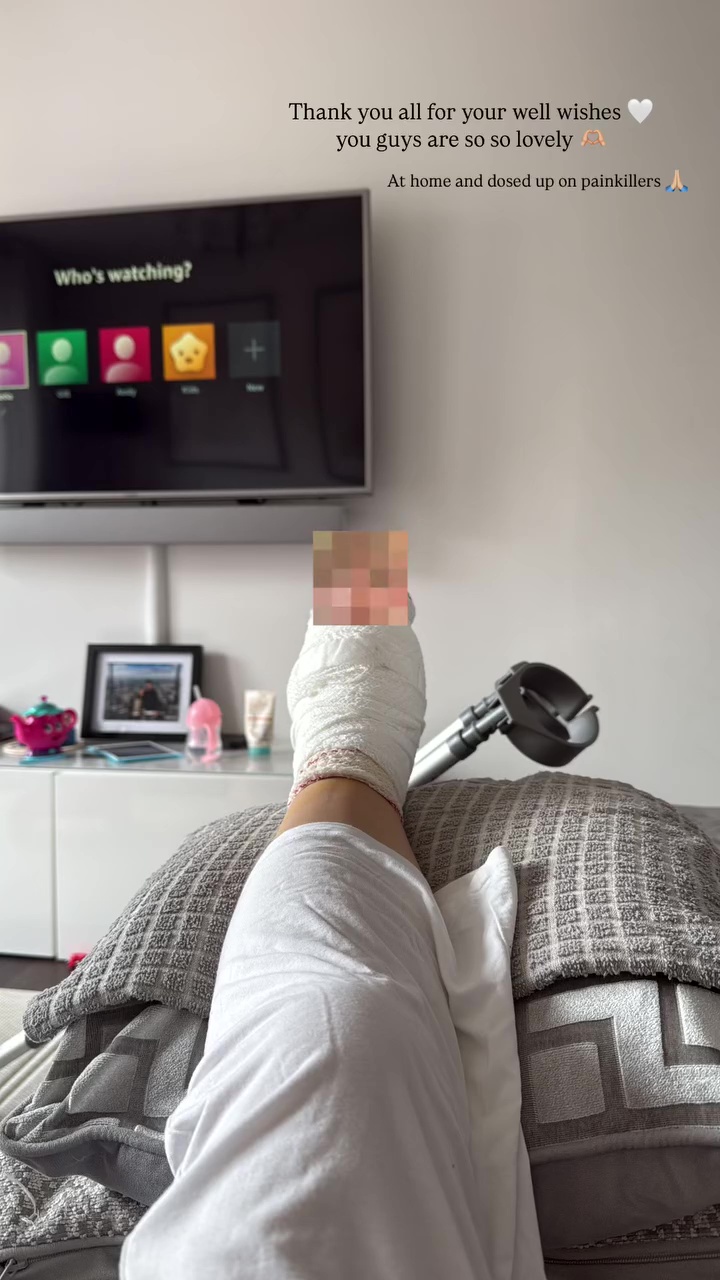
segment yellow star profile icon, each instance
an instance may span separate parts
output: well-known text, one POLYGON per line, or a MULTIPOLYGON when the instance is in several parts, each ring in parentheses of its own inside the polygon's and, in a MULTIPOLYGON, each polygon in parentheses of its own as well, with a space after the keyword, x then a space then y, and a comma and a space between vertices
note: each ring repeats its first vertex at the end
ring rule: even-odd
POLYGON ((163 354, 164 376, 166 381, 195 381, 216 379, 215 338, 215 326, 211 324, 189 325, 167 325, 163 327, 163 354))
POLYGON ((208 352, 208 345, 189 330, 170 347, 170 354, 177 371, 181 373, 198 373, 202 372, 208 352))

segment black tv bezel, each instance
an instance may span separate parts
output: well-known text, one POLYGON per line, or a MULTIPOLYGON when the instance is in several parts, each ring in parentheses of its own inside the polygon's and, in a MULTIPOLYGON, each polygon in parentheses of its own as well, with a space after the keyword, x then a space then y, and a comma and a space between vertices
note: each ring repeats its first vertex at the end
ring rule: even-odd
POLYGON ((180 212, 206 208, 222 208, 248 205, 322 200, 357 197, 361 200, 362 226, 362 261, 364 370, 363 375, 364 403, 364 484, 355 486, 319 486, 300 488, 149 490, 106 492, 0 492, 0 506, 44 506, 70 504, 76 506, 157 504, 175 506, 199 503, 207 504, 247 501, 314 499, 372 494, 372 435, 370 283, 370 192, 368 188, 257 196, 97 209, 68 210, 34 214, 0 216, 0 226, 6 223, 33 223, 78 217, 109 217, 135 213, 180 212))

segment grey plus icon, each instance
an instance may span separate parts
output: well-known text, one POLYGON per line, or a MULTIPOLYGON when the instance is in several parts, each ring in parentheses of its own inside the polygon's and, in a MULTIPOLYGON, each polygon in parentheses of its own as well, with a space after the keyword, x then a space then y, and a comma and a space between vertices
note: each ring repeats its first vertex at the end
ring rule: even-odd
POLYGON ((249 322, 231 322, 228 326, 229 356, 229 367, 230 377, 241 379, 249 377, 274 377, 280 375, 280 326, 278 320, 249 322))
POLYGON ((267 349, 256 342, 255 338, 253 338, 249 346, 244 349, 245 353, 249 353, 253 361, 256 361, 259 355, 267 349))

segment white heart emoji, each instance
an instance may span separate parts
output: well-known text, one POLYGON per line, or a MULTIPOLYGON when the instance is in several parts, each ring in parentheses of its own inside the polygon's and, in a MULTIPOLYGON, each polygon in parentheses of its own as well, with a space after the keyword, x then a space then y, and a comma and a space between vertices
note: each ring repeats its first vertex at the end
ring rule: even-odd
POLYGON ((628 103, 628 110, 633 117, 638 123, 642 123, 652 111, 653 105, 652 101, 646 98, 641 101, 633 97, 628 103))

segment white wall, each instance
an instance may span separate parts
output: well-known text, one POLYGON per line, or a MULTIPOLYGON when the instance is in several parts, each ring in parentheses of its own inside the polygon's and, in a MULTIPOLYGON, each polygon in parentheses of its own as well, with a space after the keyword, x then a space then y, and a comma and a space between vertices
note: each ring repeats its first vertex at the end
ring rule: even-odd
MULTIPOLYGON (((412 583, 428 670, 428 734, 435 733, 520 657, 561 665, 594 693, 603 711, 603 736, 578 770, 626 779, 681 803, 720 804, 717 654, 720 441, 716 403, 719 186, 715 129, 720 7, 705 0, 604 0, 495 0, 364 0, 266 0, 257 6, 228 0, 125 0, 122 6, 77 0, 35 3, 2 7, 0 117, 4 122, 0 214, 369 186, 373 198, 376 397, 376 495, 351 504, 354 527, 409 529, 412 583), (287 102, 399 105, 414 100, 474 105, 588 102, 623 106, 631 96, 653 98, 653 115, 640 127, 627 119, 606 126, 607 146, 556 152, 334 152, 333 126, 292 123, 287 102), (669 180, 678 165, 690 190, 681 196, 655 191, 398 191, 386 187, 390 174, 639 172, 669 180)), ((0 700, 22 708, 42 693, 71 704, 81 697, 84 643, 142 638, 142 554, 133 549, 0 549, 0 700)), ((244 686, 283 687, 305 625, 312 567, 308 548, 178 548, 172 552, 173 640, 202 642, 209 649, 212 688, 237 726, 244 686)), ((531 768, 506 742, 492 741, 465 770, 519 777, 531 768)), ((281 705, 278 732, 287 735, 287 715, 281 705)))

